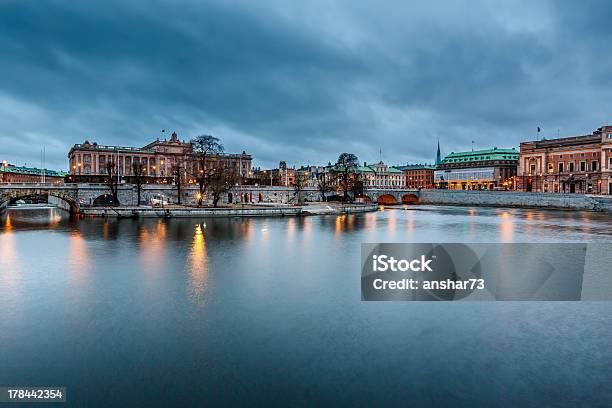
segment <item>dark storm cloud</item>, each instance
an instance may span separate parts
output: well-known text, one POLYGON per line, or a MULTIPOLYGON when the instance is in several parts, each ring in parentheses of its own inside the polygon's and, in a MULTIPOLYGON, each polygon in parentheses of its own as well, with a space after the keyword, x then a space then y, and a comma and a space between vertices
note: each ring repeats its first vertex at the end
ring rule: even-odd
POLYGON ((470 147, 473 139, 479 147, 510 147, 534 136, 536 125, 550 135, 587 133, 610 120, 612 56, 606 51, 612 39, 612 7, 605 2, 530 2, 456 1, 410 5, 403 2, 294 2, 127 2, 9 1, 0 2, 0 155, 19 164, 37 162, 40 146, 45 144, 49 163, 65 169, 65 156, 70 145, 88 139, 105 144, 143 145, 160 134, 161 129, 175 129, 184 138, 210 132, 221 138, 229 151, 249 150, 259 165, 270 166, 283 159, 291 164, 322 163, 335 159, 340 151, 355 151, 361 160, 376 161, 381 148, 385 162, 432 161, 438 137, 445 153, 470 147))

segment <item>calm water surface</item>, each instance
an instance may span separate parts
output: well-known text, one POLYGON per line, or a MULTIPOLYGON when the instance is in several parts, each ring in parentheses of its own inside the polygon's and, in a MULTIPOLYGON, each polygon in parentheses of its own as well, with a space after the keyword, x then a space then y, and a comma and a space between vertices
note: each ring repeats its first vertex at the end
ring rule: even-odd
POLYGON ((258 406, 377 405, 414 406, 610 406, 612 373, 612 304, 608 302, 422 302, 360 302, 360 242, 612 242, 612 217, 602 214, 570 212, 421 206, 411 210, 391 209, 362 215, 291 218, 135 220, 107 221, 100 219, 68 220, 58 210, 10 211, 0 222, 0 385, 67 385, 69 406, 90 407, 149 407, 243 405, 258 406))

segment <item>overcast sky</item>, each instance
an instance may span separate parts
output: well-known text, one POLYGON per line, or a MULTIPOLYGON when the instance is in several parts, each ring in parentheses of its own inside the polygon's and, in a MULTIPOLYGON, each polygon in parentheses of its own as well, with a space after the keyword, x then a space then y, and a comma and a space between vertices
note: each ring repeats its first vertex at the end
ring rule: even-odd
POLYGON ((0 159, 17 164, 38 165, 41 146, 46 146, 48 168, 66 169, 69 147, 86 139, 103 144, 141 146, 162 135, 161 130, 176 131, 183 140, 205 133, 220 137, 228 152, 248 151, 258 166, 277 166, 279 159, 293 165, 333 162, 341 151, 354 152, 361 161, 378 161, 380 148, 385 163, 433 162, 438 137, 444 154, 463 149, 478 148, 518 146, 519 141, 535 138, 538 125, 546 136, 586 134, 612 121, 612 1, 426 1, 420 5, 405 1, 186 1, 52 1, 0 0, 0 159))

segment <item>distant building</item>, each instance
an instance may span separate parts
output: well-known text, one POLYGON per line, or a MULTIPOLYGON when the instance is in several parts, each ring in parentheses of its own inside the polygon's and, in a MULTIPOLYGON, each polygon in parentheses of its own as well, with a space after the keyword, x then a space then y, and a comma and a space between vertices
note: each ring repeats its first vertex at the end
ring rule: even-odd
MULTIPOLYGON (((101 145, 87 141, 81 144, 75 144, 68 153, 69 165, 69 181, 76 182, 104 182, 107 177, 106 164, 112 161, 117 167, 118 175, 128 183, 133 175, 133 166, 136 162, 146 170, 144 175, 147 182, 167 183, 172 181, 173 168, 178 167, 182 169, 184 179, 189 182, 190 165, 192 158, 192 147, 190 143, 178 139, 175 131, 169 140, 156 140, 141 148, 137 147, 111 146, 101 145)), ((252 157, 244 151, 240 154, 221 154, 211 156, 210 160, 223 163, 236 170, 237 174, 243 178, 249 178, 252 174, 252 157)))
POLYGON ((438 137, 437 149, 436 158, 435 164, 438 165, 441 163, 441 155, 439 139, 438 137))
POLYGON ((405 188, 405 178, 403 172, 380 161, 380 162, 368 165, 366 162, 363 166, 359 166, 356 170, 356 173, 360 175, 363 182, 364 188, 379 188, 383 189, 388 188, 405 188))
POLYGON ((278 174, 280 182, 280 185, 285 186, 295 186, 296 176, 296 170, 288 167, 285 161, 281 161, 279 164, 278 174))
POLYGON ((258 169, 254 171, 250 181, 251 184, 274 186, 282 186, 295 187, 297 177, 302 177, 302 180, 306 183, 303 185, 308 186, 308 180, 311 176, 308 170, 308 167, 304 167, 297 169, 288 167, 285 161, 280 161, 278 168, 262 170, 258 169))
POLYGON ((437 188, 442 188, 466 190, 481 190, 498 188, 511 189, 515 187, 514 181, 517 173, 519 154, 516 149, 503 149, 493 148, 493 149, 452 153, 448 155, 438 164, 434 173, 434 182, 437 188))
POLYGON ((429 189, 434 188, 434 176, 435 166, 420 164, 413 164, 415 165, 397 166, 394 167, 403 172, 405 179, 405 187, 413 189, 429 189))
POLYGON ((537 141, 524 142, 520 144, 520 162, 517 180, 520 191, 574 193, 612 194, 612 126, 602 126, 589 135, 550 139, 544 139, 537 141))
POLYGON ((61 171, 54 171, 54 170, 15 166, 7 163, 6 161, 0 164, 0 182, 3 183, 54 183, 59 184, 64 182, 64 177, 68 174, 61 171))

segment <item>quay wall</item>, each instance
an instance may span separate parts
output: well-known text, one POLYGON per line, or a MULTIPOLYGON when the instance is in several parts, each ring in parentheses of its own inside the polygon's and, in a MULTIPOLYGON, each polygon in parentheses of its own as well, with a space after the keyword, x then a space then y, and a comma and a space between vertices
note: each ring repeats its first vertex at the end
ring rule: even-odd
POLYGON ((180 207, 169 208, 136 206, 124 207, 95 207, 83 209, 79 213, 86 216, 120 218, 140 217, 147 218, 172 218, 223 217, 292 216, 358 213, 374 211, 378 211, 378 205, 372 204, 370 205, 350 205, 328 206, 315 205, 302 207, 294 206, 278 206, 274 207, 264 206, 244 208, 214 208, 180 207))
POLYGON ((612 211, 612 201, 605 197, 576 194, 546 193, 506 191, 476 191, 454 190, 435 190, 421 190, 419 194, 419 204, 440 204, 449 205, 472 206, 511 207, 542 208, 564 209, 598 211, 612 211))

